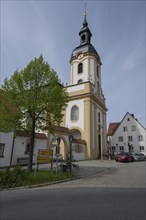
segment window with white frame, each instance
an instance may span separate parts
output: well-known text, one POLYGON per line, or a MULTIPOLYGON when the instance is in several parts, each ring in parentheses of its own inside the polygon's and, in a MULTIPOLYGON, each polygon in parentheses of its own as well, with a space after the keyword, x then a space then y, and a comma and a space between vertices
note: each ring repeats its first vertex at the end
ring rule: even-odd
POLYGON ((144 151, 144 146, 139 146, 139 150, 142 151, 144 151))
POLYGON ((131 131, 136 131, 136 126, 132 126, 131 129, 131 131))
POLYGON ((133 141, 133 137, 132 136, 128 136, 128 141, 133 141))
POLYGON ((119 138, 119 142, 123 142, 123 136, 119 136, 118 140, 119 138))
POLYGON ((74 121, 78 120, 79 118, 79 110, 78 106, 74 105, 71 109, 71 120, 74 121))
POLYGON ((5 144, 4 143, 0 143, 0 157, 4 157, 4 152, 5 144))
POLYGON ((124 151, 124 147, 123 146, 119 146, 119 149, 121 152, 124 151))
POLYGON ((127 127, 125 126, 123 126, 123 131, 126 132, 127 132, 127 127))
POLYGON ((143 141, 143 136, 141 135, 138 136, 138 141, 143 141))

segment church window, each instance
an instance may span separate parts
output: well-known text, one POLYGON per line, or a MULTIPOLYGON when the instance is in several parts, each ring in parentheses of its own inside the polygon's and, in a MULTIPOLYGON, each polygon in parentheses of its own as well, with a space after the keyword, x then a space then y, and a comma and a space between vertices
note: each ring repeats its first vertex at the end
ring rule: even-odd
POLYGON ((73 121, 78 120, 79 116, 79 109, 76 105, 72 107, 71 110, 71 120, 73 121))
POLYGON ((80 79, 78 80, 78 84, 82 83, 83 81, 84 80, 80 79))
POLYGON ((78 65, 78 73, 82 73, 83 71, 83 65, 84 64, 80 63, 78 65))

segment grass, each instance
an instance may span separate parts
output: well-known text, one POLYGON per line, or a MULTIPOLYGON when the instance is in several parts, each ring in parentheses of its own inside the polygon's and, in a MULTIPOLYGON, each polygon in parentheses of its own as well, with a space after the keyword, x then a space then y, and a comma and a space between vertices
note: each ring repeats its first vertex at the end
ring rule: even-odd
POLYGON ((13 169, 8 168, 4 170, 1 170, 0 173, 0 189, 7 189, 16 187, 21 186, 27 186, 32 187, 30 186, 44 183, 50 183, 56 181, 68 179, 74 177, 74 174, 70 174, 69 172, 65 172, 58 170, 58 172, 49 170, 37 170, 39 171, 33 170, 32 172, 28 172, 28 171, 20 167, 16 167, 13 169))

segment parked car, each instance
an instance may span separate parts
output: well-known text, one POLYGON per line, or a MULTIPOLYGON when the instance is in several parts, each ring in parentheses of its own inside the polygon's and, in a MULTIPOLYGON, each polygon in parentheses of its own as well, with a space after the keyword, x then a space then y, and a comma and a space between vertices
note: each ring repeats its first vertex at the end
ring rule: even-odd
POLYGON ((133 156, 131 154, 127 152, 121 152, 121 153, 116 155, 115 158, 116 161, 119 162, 133 162, 134 160, 133 156))
POLYGON ((146 153, 142 151, 140 153, 144 155, 145 161, 146 159, 146 153))
POLYGON ((136 153, 133 153, 134 162, 135 161, 144 161, 145 159, 145 157, 143 153, 138 153, 140 152, 136 153))

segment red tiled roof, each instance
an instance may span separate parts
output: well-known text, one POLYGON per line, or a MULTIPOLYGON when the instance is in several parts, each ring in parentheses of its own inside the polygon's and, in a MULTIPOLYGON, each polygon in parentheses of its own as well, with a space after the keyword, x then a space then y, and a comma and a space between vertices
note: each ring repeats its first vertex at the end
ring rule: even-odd
POLYGON ((51 127, 54 131, 59 132, 61 132, 71 134, 71 132, 68 128, 61 126, 52 125, 51 127))
POLYGON ((82 139, 73 139, 73 141, 71 142, 81 144, 86 144, 86 141, 82 139))
MULTIPOLYGON (((26 131, 17 131, 16 134, 16 136, 29 137, 30 137, 30 132, 26 131)), ((43 139, 47 139, 47 138, 46 134, 42 133, 35 133, 35 138, 43 139)))
POLYGON ((120 122, 116 122, 114 123, 110 123, 108 129, 108 133, 107 134, 108 136, 112 136, 117 129, 120 124, 120 122))

